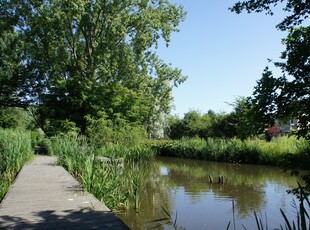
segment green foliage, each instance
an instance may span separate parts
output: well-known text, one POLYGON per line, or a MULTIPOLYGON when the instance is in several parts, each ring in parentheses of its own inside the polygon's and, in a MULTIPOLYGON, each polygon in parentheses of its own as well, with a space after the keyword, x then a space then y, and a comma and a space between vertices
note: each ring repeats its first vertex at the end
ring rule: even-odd
POLYGON ((236 100, 236 104, 232 105, 235 107, 235 111, 228 114, 222 113, 217 114, 210 110, 207 114, 202 114, 195 110, 185 113, 183 119, 176 117, 170 118, 169 123, 169 127, 167 131, 169 138, 174 139, 179 139, 183 137, 198 137, 206 139, 209 138, 230 138, 237 137, 242 139, 246 139, 254 133, 253 125, 251 125, 251 121, 248 117, 248 107, 244 104, 246 103, 245 99, 236 100))
POLYGON ((309 89, 310 85, 309 81, 310 71, 309 65, 310 51, 310 27, 304 21, 309 17, 310 9, 309 3, 304 1, 294 1, 290 0, 284 1, 277 0, 275 1, 244 1, 236 3, 230 10, 239 13, 243 10, 250 12, 260 12, 265 11, 270 14, 272 14, 271 6, 275 6, 279 3, 286 2, 286 6, 283 10, 288 12, 288 15, 277 27, 282 30, 288 32, 287 38, 283 39, 283 44, 287 47, 280 57, 283 61, 274 63, 276 67, 281 68, 283 74, 279 77, 274 77, 272 72, 266 67, 261 79, 257 83, 251 101, 253 108, 253 117, 266 124, 272 124, 275 118, 286 119, 298 119, 298 131, 297 133, 300 137, 309 138, 310 120, 309 89))
POLYGON ((52 135, 57 135, 66 134, 74 136, 79 135, 77 134, 81 131, 80 130, 76 125, 74 122, 70 121, 67 119, 63 120, 51 120, 48 129, 49 127, 47 134, 51 136, 52 135))
MULTIPOLYGON (((271 6, 275 6, 279 3, 287 3, 283 10, 288 13, 282 22, 276 26, 277 28, 288 33, 287 37, 282 41, 286 48, 281 56, 282 62, 274 62, 275 66, 280 68, 283 74, 279 77, 274 77, 272 72, 266 68, 261 79, 259 80, 252 97, 249 99, 254 109, 252 117, 269 124, 273 123, 275 118, 282 119, 297 119, 298 121, 296 134, 300 137, 310 140, 310 114, 309 91, 310 83, 309 79, 310 73, 309 63, 310 53, 310 28, 306 21, 309 16, 310 10, 310 6, 308 1, 300 1, 286 0, 288 1, 275 0, 261 1, 239 1, 230 9, 238 14, 245 10, 248 12, 260 12, 265 11, 269 14, 273 14, 271 6)), ((293 169, 293 172, 298 172, 300 168, 293 157, 290 161, 286 160, 286 164, 285 168, 293 169)), ((298 157, 297 163, 302 159, 307 163, 309 159, 309 148, 308 153, 298 157)), ((305 177, 309 190, 310 182, 310 176, 309 173, 305 177)))
MULTIPOLYGON (((299 198, 299 209, 296 204, 295 202, 295 206, 297 215, 297 219, 295 223, 295 221, 292 221, 292 224, 290 223, 283 210, 282 209, 280 210, 283 217, 285 221, 285 225, 286 229, 292 229, 305 230, 309 229, 310 225, 310 223, 309 208, 307 211, 306 207, 310 208, 310 202, 307 195, 300 184, 298 182, 299 198), (306 205, 304 204, 305 202, 306 204, 306 205)), ((282 225, 281 228, 282 229, 283 229, 282 225)))
POLYGON ((128 164, 126 164, 126 168, 124 178, 126 180, 123 180, 126 185, 130 202, 135 210, 139 210, 140 208, 142 194, 144 190, 145 186, 148 181, 146 179, 147 172, 149 169, 149 164, 147 161, 133 162, 133 161, 128 164))
POLYGON ((248 138, 253 137, 259 134, 261 134, 265 125, 265 122, 262 123, 258 116, 257 118, 252 114, 257 112, 251 103, 250 99, 246 97, 238 97, 240 98, 236 98, 235 102, 230 105, 235 109, 231 112, 230 117, 231 117, 229 122, 234 128, 235 126, 236 137, 240 139, 244 140, 248 138))
POLYGON ((109 144, 120 144, 130 146, 140 143, 145 140, 147 136, 144 127, 138 124, 134 124, 127 121, 123 119, 116 114, 113 121, 103 112, 98 112, 98 118, 96 118, 89 116, 86 117, 87 121, 87 134, 92 144, 99 146, 103 146, 109 144))
POLYGON ((0 200, 2 200, 12 182, 14 181, 15 177, 22 167, 26 161, 32 158, 33 152, 31 145, 31 137, 29 132, 13 129, 0 129, 0 160, 1 158, 0 165, 0 200))
POLYGON ((134 162, 145 161, 153 159, 155 156, 155 151, 154 151, 147 145, 143 143, 136 143, 135 145, 127 146, 129 145, 117 144, 109 144, 105 146, 102 146, 97 149, 96 150, 98 155, 107 157, 113 159, 122 159, 126 162, 134 162))
POLYGON ((306 20, 309 14, 309 4, 307 1, 283 0, 266 0, 262 1, 258 0, 250 0, 246 1, 238 1, 234 6, 230 8, 230 10, 239 14, 244 10, 249 13, 254 12, 261 12, 265 11, 268 14, 273 15, 273 11, 272 8, 275 7, 284 1, 287 5, 282 9, 287 12, 287 15, 282 22, 277 25, 277 29, 278 28, 282 30, 286 30, 301 24, 305 20, 306 20))
POLYGON ((13 23, 13 18, 3 18, 5 7, 0 9, 0 45, 0 86, 1 84, 0 93, 0 107, 5 106, 16 106, 21 104, 19 96, 22 96, 22 94, 18 92, 18 90, 21 84, 21 79, 22 79, 19 75, 18 69, 20 64, 20 49, 21 43, 18 38, 18 35, 14 31, 13 23))
POLYGON ((84 137, 61 136, 52 138, 51 146, 52 152, 59 156, 59 164, 64 167, 80 181, 85 190, 90 192, 96 196, 100 200, 104 201, 110 208, 114 208, 116 206, 125 202, 126 198, 125 194, 122 194, 122 183, 119 172, 113 164, 110 168, 105 165, 100 163, 100 161, 96 159, 94 148, 90 147, 84 137))
POLYGON ((310 70, 309 62, 310 56, 310 26, 307 27, 299 27, 290 30, 287 38, 283 40, 284 44, 286 45, 286 49, 282 54, 282 58, 286 62, 278 62, 274 64, 281 68, 283 72, 287 72, 288 76, 283 75, 278 79, 279 85, 278 90, 280 91, 278 97, 274 98, 278 107, 278 117, 292 117, 298 119, 298 125, 297 134, 302 137, 309 138, 310 122, 310 113, 309 94, 310 80, 309 82, 310 70), (292 76, 293 80, 290 80, 290 76, 292 76))
MULTIPOLYGON (((18 1, 0 1, 1 12, 0 25, 10 22, 12 37, 21 43, 21 48, 12 53, 17 56, 16 66, 11 67, 17 71, 23 81, 17 86, 10 90, 10 94, 14 94, 16 87, 22 94, 23 102, 38 105, 39 125, 43 130, 54 128, 53 132, 56 133, 78 128, 84 134, 86 130, 86 115, 96 116, 98 111, 104 111, 110 120, 118 114, 127 121, 147 126, 149 132, 159 118, 169 112, 170 107, 172 87, 179 86, 185 79, 180 70, 163 62, 154 51, 159 42, 165 41, 169 45, 171 33, 178 31, 179 23, 185 19, 185 13, 182 7, 169 1, 143 1, 129 0, 121 1, 105 0, 93 1, 89 0, 75 1, 64 0, 28 1, 16 0, 18 1)), ((10 73, 4 73, 5 82, 10 77, 10 73)), ((9 58, 0 60, 12 60, 8 63, 14 65, 14 60, 9 58)))
POLYGON ((310 149, 309 143, 305 140, 297 140, 293 138, 282 137, 273 139, 271 142, 266 142, 262 140, 256 139, 251 140, 249 139, 243 141, 238 139, 217 139, 211 138, 204 140, 198 138, 190 139, 184 139, 172 141, 162 141, 150 142, 149 144, 157 151, 158 155, 178 157, 194 159, 210 160, 239 163, 245 163, 264 164, 279 165, 284 163, 285 157, 290 155, 295 159, 304 154, 310 149))
POLYGON ((33 119, 27 111, 20 108, 0 108, 0 127, 5 128, 16 128, 26 130, 31 130, 35 127, 35 123, 33 119))
POLYGON ((124 174, 124 163, 129 162, 134 165, 136 161, 153 159, 156 153, 147 146, 143 145, 139 145, 128 147, 124 145, 115 145, 111 144, 98 148, 98 145, 93 145, 88 142, 87 138, 66 135, 63 135, 52 138, 50 152, 59 156, 59 163, 63 166, 80 181, 83 187, 88 191, 95 195, 99 200, 104 201, 109 208, 114 209, 126 208, 133 199, 138 208, 139 199, 138 196, 139 189, 142 189, 142 181, 137 174, 128 175, 124 174))

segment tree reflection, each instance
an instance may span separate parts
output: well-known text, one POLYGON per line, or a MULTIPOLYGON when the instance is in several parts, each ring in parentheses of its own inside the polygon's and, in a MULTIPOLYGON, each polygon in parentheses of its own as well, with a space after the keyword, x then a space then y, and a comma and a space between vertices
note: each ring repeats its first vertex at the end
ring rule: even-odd
POLYGON ((176 212, 177 201, 172 191, 178 191, 181 189, 192 203, 199 203, 204 196, 212 197, 212 199, 229 200, 234 200, 236 210, 239 218, 245 218, 250 215, 253 215, 254 210, 259 210, 265 207, 266 203, 265 191, 267 183, 274 182, 281 184, 287 188, 295 186, 296 179, 285 174, 280 170, 274 167, 251 165, 235 165, 223 163, 188 160, 173 158, 157 158, 159 159, 146 166, 141 165, 140 172, 145 174, 144 177, 147 181, 146 185, 143 190, 143 195, 141 199, 141 206, 139 212, 130 209, 120 216, 132 229, 141 229, 150 228, 150 221, 163 218, 162 206, 166 207, 169 211, 176 212), (218 178, 221 174, 224 177, 222 185, 217 183, 218 178), (209 175, 213 178, 214 183, 210 184, 209 175))

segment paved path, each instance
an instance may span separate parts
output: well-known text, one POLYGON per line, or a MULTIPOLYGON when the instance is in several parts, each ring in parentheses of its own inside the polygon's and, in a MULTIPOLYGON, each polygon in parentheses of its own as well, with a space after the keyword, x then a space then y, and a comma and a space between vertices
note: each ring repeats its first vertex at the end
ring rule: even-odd
POLYGON ((57 158, 48 156, 38 156, 30 163, 25 165, 14 182, 5 198, 0 205, 0 229, 130 229, 119 219, 102 203, 89 193, 83 192, 78 181, 73 178, 64 168, 56 165, 57 158))

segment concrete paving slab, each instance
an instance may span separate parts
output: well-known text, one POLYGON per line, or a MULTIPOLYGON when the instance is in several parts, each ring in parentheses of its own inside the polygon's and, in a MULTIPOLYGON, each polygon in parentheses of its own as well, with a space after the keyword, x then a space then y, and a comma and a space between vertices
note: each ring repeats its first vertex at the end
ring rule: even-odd
POLYGON ((124 223, 101 202, 91 194, 83 191, 79 182, 68 173, 63 167, 57 166, 57 158, 49 156, 37 156, 34 160, 23 167, 12 186, 0 205, 0 229, 68 229, 129 229, 124 223))

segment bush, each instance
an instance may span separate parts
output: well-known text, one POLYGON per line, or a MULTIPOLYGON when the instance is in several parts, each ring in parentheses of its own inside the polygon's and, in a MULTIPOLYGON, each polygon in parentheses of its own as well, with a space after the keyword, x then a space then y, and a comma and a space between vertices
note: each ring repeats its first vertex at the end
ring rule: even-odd
POLYGON ((26 110, 19 108, 1 108, 0 111, 0 127, 5 128, 15 129, 30 130, 34 128, 35 126, 35 122, 33 118, 26 110))
POLYGON ((95 118, 87 115, 87 134, 89 137, 91 143, 98 146, 104 146, 108 144, 119 144, 129 146, 138 144, 143 142, 147 137, 146 131, 141 125, 131 124, 125 120, 120 118, 116 117, 114 121, 108 119, 104 112, 99 112, 98 115, 99 118, 95 118))

